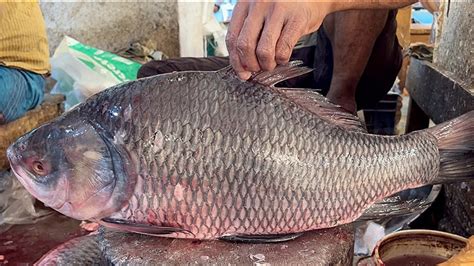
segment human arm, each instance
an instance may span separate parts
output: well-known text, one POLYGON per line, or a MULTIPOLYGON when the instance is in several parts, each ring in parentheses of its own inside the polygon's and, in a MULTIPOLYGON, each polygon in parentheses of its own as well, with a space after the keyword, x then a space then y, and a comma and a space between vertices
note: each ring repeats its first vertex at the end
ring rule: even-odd
POLYGON ((420 2, 426 10, 427 10, 431 13, 438 12, 439 10, 440 4, 440 0, 420 0, 420 2))
POLYGON ((239 2, 236 6, 230 23, 226 41, 229 52, 230 62, 234 69, 242 79, 248 79, 251 72, 263 70, 272 70, 276 65, 288 62, 292 51, 299 38, 318 29, 327 15, 339 11, 355 9, 393 9, 412 4, 416 0, 398 0, 394 1, 386 0, 362 0, 338 1, 322 0, 318 1, 290 2, 239 2))

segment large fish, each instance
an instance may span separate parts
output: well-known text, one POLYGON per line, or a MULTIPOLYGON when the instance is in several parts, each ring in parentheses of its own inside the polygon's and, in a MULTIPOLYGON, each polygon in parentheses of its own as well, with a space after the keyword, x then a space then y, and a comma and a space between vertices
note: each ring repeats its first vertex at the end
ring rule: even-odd
POLYGON ((13 171, 30 193, 49 206, 66 215, 77 219, 98 221, 105 225, 139 233, 184 238, 278 241, 294 237, 296 233, 314 229, 331 227, 355 221, 374 203, 401 190, 437 183, 468 179, 474 176, 474 112, 470 112, 456 119, 429 129, 401 136, 382 136, 366 134, 357 118, 343 111, 318 94, 307 90, 278 88, 273 86, 280 81, 306 73, 307 69, 291 63, 271 71, 257 74, 249 81, 240 81, 230 68, 214 72, 178 72, 141 79, 113 87, 96 95, 54 121, 22 137, 7 150, 13 171))

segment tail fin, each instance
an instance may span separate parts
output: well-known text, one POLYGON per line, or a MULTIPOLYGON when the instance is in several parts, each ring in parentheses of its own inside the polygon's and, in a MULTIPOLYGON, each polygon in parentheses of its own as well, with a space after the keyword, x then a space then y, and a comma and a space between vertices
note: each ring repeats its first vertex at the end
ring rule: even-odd
POLYGON ((437 138, 438 142, 440 158, 440 166, 439 175, 435 182, 436 183, 450 182, 466 180, 474 178, 474 111, 471 111, 463 115, 450 121, 438 125, 427 130, 437 138))

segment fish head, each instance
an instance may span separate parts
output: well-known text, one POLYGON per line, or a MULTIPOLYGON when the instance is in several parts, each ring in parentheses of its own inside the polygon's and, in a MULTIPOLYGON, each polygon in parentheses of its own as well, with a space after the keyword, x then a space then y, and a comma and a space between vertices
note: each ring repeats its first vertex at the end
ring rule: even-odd
POLYGON ((106 140, 91 123, 86 120, 78 120, 72 123, 67 119, 62 119, 42 126, 21 137, 7 149, 7 154, 12 170, 24 187, 35 197, 48 206, 67 216, 81 220, 91 220, 100 219, 109 215, 120 209, 124 202, 124 191, 120 191, 123 187, 125 181, 120 179, 125 173, 118 173, 117 165, 123 164, 114 160, 122 160, 106 140))

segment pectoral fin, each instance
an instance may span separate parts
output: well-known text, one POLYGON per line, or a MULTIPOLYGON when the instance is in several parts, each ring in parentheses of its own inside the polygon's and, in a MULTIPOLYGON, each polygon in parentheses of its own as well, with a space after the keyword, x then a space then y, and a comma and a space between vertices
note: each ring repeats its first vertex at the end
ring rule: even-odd
POLYGON ((258 235, 243 235, 245 234, 237 235, 229 235, 223 236, 218 239, 231 242, 246 243, 252 243, 256 244, 261 243, 276 243, 288 241, 293 240, 301 236, 304 233, 293 233, 289 234, 280 234, 258 235))
POLYGON ((99 223, 107 227, 125 231, 155 236, 163 236, 175 233, 183 233, 192 234, 191 232, 182 228, 161 226, 146 224, 140 224, 132 223, 129 221, 117 219, 105 218, 100 221, 99 223))

